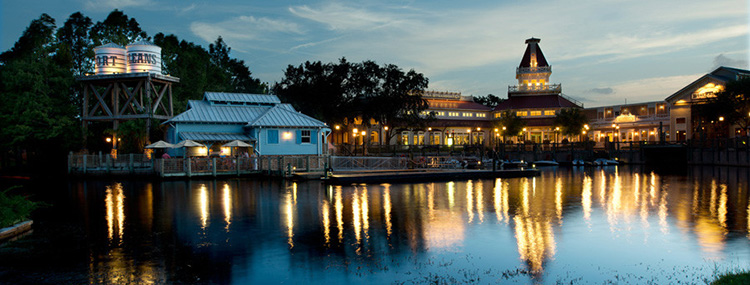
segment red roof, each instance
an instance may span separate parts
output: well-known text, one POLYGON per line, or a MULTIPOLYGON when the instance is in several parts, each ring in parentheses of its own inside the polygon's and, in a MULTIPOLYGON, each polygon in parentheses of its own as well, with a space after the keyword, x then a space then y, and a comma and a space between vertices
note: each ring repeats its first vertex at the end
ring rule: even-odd
POLYGON ((521 62, 518 66, 522 68, 527 67, 531 67, 531 57, 532 49, 535 49, 536 53, 537 67, 544 67, 549 66, 543 54, 541 49, 538 44, 541 39, 531 38, 526 40, 527 46, 521 62))
POLYGON ((432 99, 427 99, 429 105, 429 109, 448 109, 469 110, 486 111, 490 111, 491 108, 475 102, 471 101, 444 100, 432 99))
POLYGON ((579 108, 581 107, 557 94, 553 94, 549 95, 516 96, 512 96, 498 105, 494 110, 523 109, 557 108, 570 108, 574 107, 579 108))

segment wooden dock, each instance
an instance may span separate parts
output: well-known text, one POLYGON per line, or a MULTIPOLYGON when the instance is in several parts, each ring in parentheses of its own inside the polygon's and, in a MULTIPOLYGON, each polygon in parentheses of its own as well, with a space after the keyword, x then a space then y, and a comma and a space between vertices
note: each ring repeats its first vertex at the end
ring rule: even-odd
POLYGON ((482 179, 503 178, 528 177, 539 176, 541 172, 537 169, 510 169, 508 170, 427 170, 405 171, 402 170, 396 171, 364 172, 356 173, 341 173, 330 175, 325 181, 329 184, 337 185, 357 183, 396 183, 419 182, 447 181, 456 180, 482 179))

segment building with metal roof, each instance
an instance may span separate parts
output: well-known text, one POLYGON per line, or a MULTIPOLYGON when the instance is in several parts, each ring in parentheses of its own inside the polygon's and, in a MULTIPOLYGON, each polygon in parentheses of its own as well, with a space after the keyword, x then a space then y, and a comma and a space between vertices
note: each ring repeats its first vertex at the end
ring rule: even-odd
MULTIPOLYGON (((205 92, 203 100, 192 100, 188 102, 188 109, 184 112, 165 122, 168 126, 167 142, 176 143, 188 139, 200 142, 207 146, 207 151, 198 154, 215 154, 226 155, 229 150, 221 147, 224 143, 235 140, 243 141, 253 145, 252 151, 260 155, 321 155, 327 151, 327 136, 331 132, 326 124, 309 116, 296 111, 290 104, 282 103, 276 95, 235 93, 205 92)), ((175 155, 183 155, 179 150, 175 150, 175 155)))

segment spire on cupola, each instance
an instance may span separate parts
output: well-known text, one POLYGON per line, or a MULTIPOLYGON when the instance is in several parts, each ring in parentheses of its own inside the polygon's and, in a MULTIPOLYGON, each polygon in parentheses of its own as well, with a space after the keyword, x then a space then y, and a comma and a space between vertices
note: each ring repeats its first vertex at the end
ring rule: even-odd
POLYGON ((551 74, 551 67, 547 62, 538 44, 541 40, 533 37, 526 40, 527 47, 521 62, 517 70, 517 76, 519 87, 524 87, 533 89, 542 88, 549 84, 549 77, 551 74))

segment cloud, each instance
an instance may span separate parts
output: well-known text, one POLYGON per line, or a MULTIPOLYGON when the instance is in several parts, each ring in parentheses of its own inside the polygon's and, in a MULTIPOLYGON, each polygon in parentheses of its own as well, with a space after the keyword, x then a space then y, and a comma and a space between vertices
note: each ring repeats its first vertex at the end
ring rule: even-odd
POLYGON ((356 8, 343 5, 339 3, 329 3, 317 8, 313 8, 307 5, 294 7, 287 9, 295 16, 306 19, 326 25, 330 29, 344 31, 357 31, 373 29, 383 26, 393 25, 400 22, 394 15, 372 11, 361 8, 356 8))
POLYGON ((649 78, 626 81, 605 89, 610 89, 618 91, 599 96, 594 98, 584 100, 590 102, 609 102, 606 104, 622 104, 626 100, 629 102, 643 102, 663 100, 705 74, 690 74, 688 75, 682 75, 661 77, 649 78))
POLYGON ((589 92, 593 93, 604 94, 610 94, 614 93, 614 89, 608 87, 606 88, 594 88, 589 90, 589 92))
POLYGON ((290 34, 303 34, 300 26, 295 23, 263 17, 245 16, 239 16, 217 23, 193 22, 190 26, 190 30, 196 35, 208 42, 214 42, 218 36, 222 36, 226 42, 230 44, 245 45, 249 41, 271 41, 276 37, 283 37, 290 34))
POLYGON ((152 4, 152 0, 89 0, 83 3, 87 10, 102 11, 108 11, 114 9, 121 9, 129 7, 135 7, 148 6, 152 4))
POLYGON ((713 62, 713 66, 709 71, 709 72, 714 70, 719 67, 723 66, 730 67, 741 68, 745 69, 748 68, 748 62, 747 60, 737 59, 733 59, 728 57, 723 54, 720 54, 714 58, 713 62))

